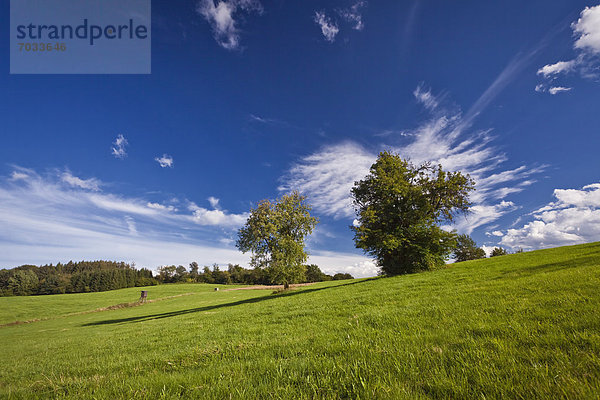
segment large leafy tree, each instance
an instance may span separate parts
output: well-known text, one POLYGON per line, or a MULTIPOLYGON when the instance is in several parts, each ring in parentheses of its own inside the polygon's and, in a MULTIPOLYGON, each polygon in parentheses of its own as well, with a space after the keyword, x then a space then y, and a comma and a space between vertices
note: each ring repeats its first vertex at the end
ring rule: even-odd
POLYGON ((474 182, 470 177, 459 172, 444 172, 441 166, 427 163, 417 166, 395 154, 384 151, 370 168, 370 172, 363 180, 356 182, 352 190, 358 223, 353 227, 356 246, 376 258, 382 273, 388 275, 394 275, 431 269, 443 265, 447 257, 455 247, 455 233, 446 231, 440 228, 439 223, 452 222, 457 214, 467 212, 470 205, 469 194, 474 188, 474 182))
POLYGON ((465 234, 457 235, 457 242, 456 247, 454 250, 454 256, 457 262, 486 258, 486 254, 484 250, 476 245, 476 243, 469 235, 465 234))
POLYGON ((307 254, 305 250, 305 237, 311 233, 319 220, 310 215, 311 208, 304 197, 297 192, 293 192, 274 201, 263 200, 252 210, 245 224, 239 231, 236 246, 243 252, 252 252, 251 264, 256 268, 265 268, 271 283, 282 284, 287 288, 289 284, 299 282, 304 280, 305 269, 304 264, 307 259, 307 254))

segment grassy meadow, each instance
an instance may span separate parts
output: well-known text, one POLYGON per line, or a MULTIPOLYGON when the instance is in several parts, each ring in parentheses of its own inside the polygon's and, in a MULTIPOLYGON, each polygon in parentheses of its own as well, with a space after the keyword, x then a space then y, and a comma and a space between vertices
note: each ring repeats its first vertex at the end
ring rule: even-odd
POLYGON ((139 306, 100 311, 107 306, 137 301, 140 287, 109 292, 29 297, 0 298, 0 398, 13 399, 61 398, 86 399, 237 398, 312 399, 316 398, 405 399, 433 398, 480 399, 574 399, 599 398, 600 388, 600 242, 458 263, 442 270, 405 276, 319 283, 276 295, 270 290, 213 290, 216 285, 178 284, 149 287, 149 300, 158 300, 139 306), (14 324, 10 322, 38 319, 31 323, 14 324))

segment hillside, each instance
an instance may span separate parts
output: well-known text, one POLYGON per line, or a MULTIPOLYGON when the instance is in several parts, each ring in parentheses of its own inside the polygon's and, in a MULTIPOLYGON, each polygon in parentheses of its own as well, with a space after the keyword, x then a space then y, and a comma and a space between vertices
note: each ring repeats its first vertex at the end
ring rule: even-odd
POLYGON ((0 298, 0 324, 37 319, 41 321, 0 326, 0 398, 172 398, 178 396, 197 398, 407 398, 598 398, 600 382, 600 242, 459 263, 439 271, 396 277, 317 283, 280 296, 265 290, 213 290, 214 285, 189 284, 149 287, 149 299, 159 300, 141 306, 99 311, 108 306, 138 300, 139 287, 110 292, 36 297, 0 298))

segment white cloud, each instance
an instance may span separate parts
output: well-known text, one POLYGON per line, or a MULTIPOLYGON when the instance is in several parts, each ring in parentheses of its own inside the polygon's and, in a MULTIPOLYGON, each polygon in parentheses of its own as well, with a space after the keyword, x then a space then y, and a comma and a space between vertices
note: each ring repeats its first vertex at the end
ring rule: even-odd
POLYGON ((216 5, 214 0, 200 0, 197 4, 196 11, 206 19, 213 29, 214 37, 218 44, 224 48, 230 50, 234 50, 240 48, 240 33, 236 19, 236 14, 243 12, 247 13, 256 12, 261 15, 263 9, 261 3, 257 0, 217 0, 216 5))
POLYGON ((480 247, 485 251, 486 257, 490 257, 491 254, 495 247, 499 247, 497 246, 490 246, 484 245, 480 247))
POLYGON ((368 172, 370 167, 376 158, 376 154, 353 142, 344 142, 336 145, 327 146, 315 153, 302 158, 289 172, 279 190, 286 191, 297 189, 304 193, 309 195, 311 203, 316 210, 324 214, 340 218, 354 215, 350 191, 355 181, 363 178, 368 172))
POLYGON ((515 211, 518 207, 512 202, 503 200, 496 204, 476 204, 471 207, 469 213, 464 216, 458 218, 453 226, 446 226, 447 231, 454 227, 460 232, 464 232, 470 234, 476 228, 490 223, 497 220, 502 216, 510 212, 515 211))
POLYGON ((85 197, 82 197, 82 201, 84 199, 96 207, 108 211, 113 211, 125 213, 152 216, 158 215, 156 208, 148 207, 148 204, 136 199, 131 199, 125 198, 112 194, 91 194, 85 197))
POLYGON ((360 9, 366 6, 367 2, 362 0, 358 0, 349 8, 338 10, 338 12, 342 18, 349 22, 353 24, 352 29, 360 31, 363 30, 364 26, 360 9))
POLYGON ((111 148, 112 152, 112 155, 117 158, 121 158, 122 159, 126 157, 127 155, 125 148, 127 146, 128 142, 125 137, 121 134, 119 134, 113 143, 113 147, 111 148))
POLYGON ((556 189, 553 194, 556 200, 532 213, 534 220, 517 229, 509 229, 503 238, 501 244, 515 248, 534 249, 589 242, 600 240, 600 184, 596 183, 579 189, 556 189))
POLYGON ((227 214, 226 212, 219 210, 210 210, 200 207, 194 211, 193 217, 194 221, 201 225, 230 226, 240 226, 244 224, 247 218, 247 214, 227 214))
MULTIPOLYGON (((576 39, 573 46, 577 54, 577 56, 571 60, 558 62, 546 65, 538 70, 538 75, 542 75, 545 79, 556 80, 558 75, 563 73, 578 72, 585 78, 598 79, 598 68, 600 49, 600 5, 591 7, 586 7, 581 13, 579 19, 571 24, 573 34, 576 39)), ((559 86, 555 86, 546 91, 553 95, 570 90, 570 88, 559 86)), ((535 90, 545 92, 546 90, 541 90, 543 86, 538 85, 535 90)))
MULTIPOLYGON (((506 156, 491 145, 492 139, 488 132, 476 132, 471 134, 464 132, 465 123, 460 110, 452 112, 436 109, 435 115, 409 134, 411 141, 402 146, 390 146, 382 143, 375 149, 369 149, 357 143, 349 141, 324 147, 312 154, 301 158, 282 179, 281 191, 298 190, 308 196, 311 203, 318 212, 336 218, 350 218, 355 215, 350 191, 355 182, 365 177, 380 150, 390 149, 417 164, 428 161, 441 164, 447 170, 458 170, 470 174, 476 182, 477 190, 470 196, 474 204, 470 213, 456 221, 455 227, 462 232, 471 233, 473 229, 492 222, 504 215, 517 209, 515 204, 504 200, 509 194, 521 191, 533 181, 529 177, 542 171, 544 167, 530 168, 524 166, 507 170, 499 170, 500 164, 506 161, 506 156)), ((430 94, 429 103, 439 101, 430 94)))
POLYGON ((158 203, 149 202, 145 205, 149 208, 161 211, 171 212, 175 212, 179 210, 175 207, 171 205, 168 206, 158 203))
POLYGON ((546 65, 538 70, 537 73, 538 75, 542 75, 545 77, 549 77, 549 76, 571 71, 576 65, 576 60, 571 60, 569 61, 560 61, 554 64, 550 64, 546 65))
POLYGON ((128 216, 125 216, 124 219, 126 223, 130 234, 136 236, 138 235, 138 233, 135 221, 132 217, 128 216))
POLYGON ((244 222, 243 215, 222 212, 223 215, 213 213, 203 217, 209 226, 199 224, 197 220, 202 213, 180 212, 173 207, 138 198, 132 198, 110 193, 94 192, 77 185, 67 187, 63 181, 61 172, 54 171, 44 176, 22 168, 15 168, 16 171, 27 171, 28 179, 12 180, 10 176, 0 179, 0 267, 7 267, 30 263, 65 262, 72 259, 115 259, 135 262, 140 266, 156 267, 162 264, 186 264, 194 260, 205 264, 234 262, 247 265, 247 257, 231 247, 223 248, 222 237, 229 237, 235 222, 244 222))
POLYGON ((272 123, 277 122, 276 120, 259 116, 252 114, 249 115, 249 116, 252 121, 260 122, 261 123, 268 124, 272 123))
POLYGON ((11 174, 10 180, 15 181, 20 180, 24 180, 30 177, 29 176, 29 175, 25 173, 16 171, 13 171, 11 174))
POLYGON ((219 199, 212 196, 211 195, 208 199, 209 203, 210 203, 211 207, 216 208, 218 208, 219 204, 219 199))
POLYGON ((322 33, 326 40, 330 42, 334 42, 335 38, 339 31, 338 25, 334 22, 321 11, 315 12, 314 20, 320 27, 322 33))
POLYGON ((500 231, 494 231, 490 233, 492 234, 491 235, 499 237, 502 237, 504 234, 500 231))
POLYGON ((600 5, 592 7, 587 7, 581 12, 581 16, 578 21, 572 24, 572 28, 575 34, 579 36, 574 45, 578 49, 594 53, 600 53, 600 5))
POLYGON ((552 87, 548 89, 548 92, 553 95, 555 95, 561 93, 567 92, 572 90, 572 88, 568 87, 562 87, 558 86, 560 87, 552 87))
POLYGON ((430 89, 425 90, 423 85, 419 85, 415 90, 413 94, 417 100, 417 101, 430 110, 437 108, 438 102, 434 95, 432 94, 430 89))
POLYGON ((364 256, 347 253, 329 252, 313 252, 309 257, 307 263, 309 264, 313 263, 318 265, 323 272, 332 275, 336 273, 349 273, 356 278, 377 276, 379 269, 374 261, 364 256))
POLYGON ((85 180, 78 177, 72 175, 70 172, 66 171, 61 176, 61 180, 67 183, 73 187, 95 191, 100 191, 100 187, 101 183, 98 179, 94 178, 90 178, 85 180))
POLYGON ((155 161, 157 161, 162 168, 170 167, 171 169, 173 166, 173 159, 170 155, 164 154, 163 155, 161 158, 157 157, 156 156, 155 161))

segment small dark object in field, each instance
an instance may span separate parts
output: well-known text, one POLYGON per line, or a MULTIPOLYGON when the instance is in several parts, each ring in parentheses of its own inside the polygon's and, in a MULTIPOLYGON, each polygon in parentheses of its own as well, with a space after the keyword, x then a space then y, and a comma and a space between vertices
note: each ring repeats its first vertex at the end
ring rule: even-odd
POLYGON ((140 302, 146 302, 147 298, 147 296, 148 292, 146 291, 141 291, 140 302))
POLYGON ((214 291, 218 291, 219 289, 220 288, 216 287, 215 286, 214 291))

